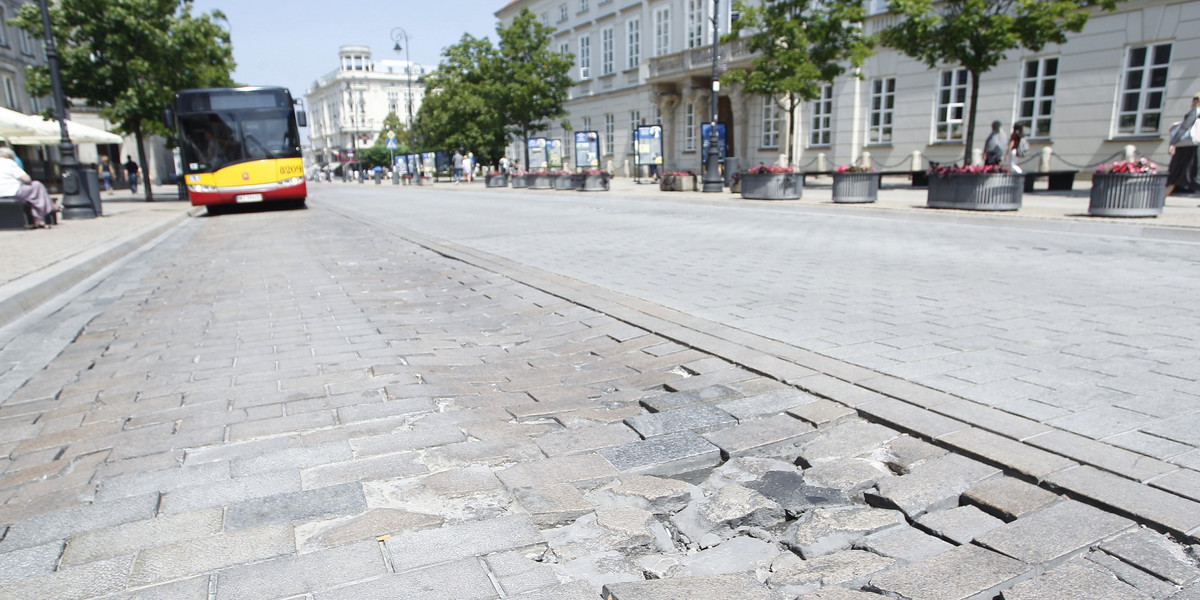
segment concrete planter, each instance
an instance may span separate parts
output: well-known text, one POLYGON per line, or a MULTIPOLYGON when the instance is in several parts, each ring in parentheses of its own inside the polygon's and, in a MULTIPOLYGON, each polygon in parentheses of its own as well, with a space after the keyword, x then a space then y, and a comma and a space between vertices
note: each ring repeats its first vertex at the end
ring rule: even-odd
POLYGON ((833 172, 832 200, 836 203, 870 203, 877 201, 880 174, 872 172, 833 172))
POLYGON ((529 189, 544 190, 554 189, 554 179, 558 176, 545 173, 532 173, 526 178, 529 189))
POLYGON ((803 175, 799 173, 779 173, 757 174, 746 173, 741 175, 741 196, 745 199, 780 200, 801 198, 803 185, 803 175))
POLYGON ((1017 173, 994 173, 986 174, 957 173, 944 176, 930 175, 926 206, 933 208, 945 208, 982 211, 1008 211, 1017 210, 1021 207, 1024 185, 1024 175, 1017 173))
POLYGON ((485 186, 489 188, 493 188, 508 187, 508 179, 507 175, 488 175, 485 179, 485 186))
POLYGON ((578 174, 573 176, 577 191, 591 192, 602 191, 609 191, 608 175, 598 174, 578 174))
POLYGON ((1155 217, 1161 214, 1165 203, 1165 187, 1168 174, 1159 174, 1098 173, 1093 175, 1088 214, 1093 216, 1114 217, 1155 217))
POLYGON ((566 174, 561 174, 554 177, 554 190, 574 190, 575 186, 572 175, 566 174))
POLYGON ((528 177, 524 175, 513 175, 511 178, 511 186, 514 188, 528 188, 528 177))
POLYGON ((699 189, 696 175, 663 175, 660 182, 660 191, 696 191, 699 189))

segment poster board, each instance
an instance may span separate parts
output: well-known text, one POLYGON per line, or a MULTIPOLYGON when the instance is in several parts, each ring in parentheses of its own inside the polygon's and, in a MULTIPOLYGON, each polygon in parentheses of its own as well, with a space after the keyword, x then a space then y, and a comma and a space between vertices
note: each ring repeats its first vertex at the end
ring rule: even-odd
POLYGON ((563 155, 563 145, 562 140, 556 139, 548 139, 546 145, 546 152, 548 168, 554 170, 561 170, 564 168, 563 155))
MULTIPOLYGON (((707 160, 709 149, 712 123, 703 123, 701 127, 702 144, 701 153, 701 164, 703 165, 707 160)), ((719 158, 723 163, 726 158, 727 151, 726 132, 726 127, 725 123, 717 123, 718 146, 719 158)))
POLYGON ((575 141, 575 166, 583 169, 594 168, 599 168, 600 149, 598 133, 595 131, 580 131, 575 133, 574 137, 575 141))
POLYGON ((546 147, 548 141, 544 138, 527 138, 528 162, 528 170, 546 170, 548 166, 546 147))
POLYGON ((425 152, 421 154, 421 169, 423 174, 427 177, 431 178, 435 177, 437 161, 437 156, 435 152, 425 152))
POLYGON ((635 132, 636 156, 639 165, 662 165, 663 135, 663 129, 661 125, 638 126, 635 132))

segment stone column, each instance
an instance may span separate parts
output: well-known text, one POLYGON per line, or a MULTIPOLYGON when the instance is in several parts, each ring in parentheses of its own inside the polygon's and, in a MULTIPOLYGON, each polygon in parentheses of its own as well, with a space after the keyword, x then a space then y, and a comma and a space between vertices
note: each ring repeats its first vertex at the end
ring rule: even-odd
POLYGON ((676 120, 676 109, 679 105, 681 100, 680 94, 675 92, 663 92, 653 92, 652 101, 660 110, 663 121, 663 168, 676 167, 680 161, 680 151, 677 147, 676 143, 678 139, 678 128, 676 120))
POLYGON ((695 117, 695 131, 696 146, 694 154, 688 155, 688 163, 678 165, 683 168, 690 169, 698 173, 702 172, 702 162, 704 158, 701 153, 703 145, 701 124, 709 122, 710 100, 711 89, 704 87, 698 87, 688 86, 685 90, 684 95, 686 101, 692 104, 695 117))
POLYGON ((747 101, 747 95, 742 84, 736 83, 729 86, 727 93, 731 102, 734 135, 732 140, 735 156, 737 156, 742 169, 750 166, 748 162, 749 144, 750 118, 747 101))

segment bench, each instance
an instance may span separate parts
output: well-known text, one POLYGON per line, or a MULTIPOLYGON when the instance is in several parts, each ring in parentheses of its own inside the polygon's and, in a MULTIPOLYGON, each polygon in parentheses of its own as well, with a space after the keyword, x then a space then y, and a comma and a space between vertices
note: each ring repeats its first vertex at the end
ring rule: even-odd
POLYGON ((1074 179, 1078 171, 1070 170, 1065 171, 1033 172, 1026 172, 1024 182, 1024 192, 1033 192, 1036 179, 1043 177, 1047 177, 1047 191, 1072 191, 1074 179))
MULTIPOLYGON (((33 216, 29 205, 17 197, 0 197, 0 230, 20 230, 28 228, 33 225, 33 216)), ((46 216, 46 223, 50 225, 57 225, 57 212, 52 212, 46 216)))

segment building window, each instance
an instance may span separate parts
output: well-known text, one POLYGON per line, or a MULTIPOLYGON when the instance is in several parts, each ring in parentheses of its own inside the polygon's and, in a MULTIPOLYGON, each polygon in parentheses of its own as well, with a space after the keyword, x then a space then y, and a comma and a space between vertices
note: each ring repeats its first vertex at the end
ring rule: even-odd
POLYGON ((0 46, 8 47, 9 43, 7 37, 7 18, 6 7, 0 6, 0 46))
POLYGON ((579 12, 586 12, 589 8, 589 0, 579 0, 579 12))
POLYGON ((602 46, 602 74, 606 75, 614 73, 614 32, 612 27, 608 27, 601 30, 602 46))
POLYGON ((638 68, 640 61, 640 19, 635 18, 627 22, 627 55, 628 53, 627 68, 629 69, 638 68))
POLYGON ((1172 47, 1169 43, 1129 48, 1123 78, 1117 130, 1117 134, 1151 134, 1159 132, 1172 47))
POLYGON ((608 113, 604 115, 605 122, 604 135, 604 154, 609 155, 613 154, 615 130, 615 123, 614 114, 608 113))
POLYGON ((6 75, 7 76, 3 76, 3 80, 5 99, 5 105, 7 108, 19 111, 19 107, 17 103, 17 97, 14 82, 12 78, 6 75))
POLYGON ((568 9, 567 4, 560 4, 560 14, 558 22, 563 22, 568 20, 568 9))
POLYGON ((585 80, 590 78, 590 36, 585 35, 580 37, 579 42, 579 53, 580 75, 580 80, 585 80))
POLYGON ((1038 138, 1046 138, 1050 137, 1057 73, 1058 57, 1029 60, 1025 62, 1020 90, 1017 123, 1024 126, 1028 136, 1038 138))
POLYGON ((550 21, 548 12, 543 12, 541 15, 541 23, 546 26, 549 26, 550 21))
POLYGON ((895 78, 873 79, 871 86, 869 117, 868 144, 888 144, 892 142, 893 121, 895 100, 895 78))
POLYGON ((655 105, 653 115, 654 115, 653 120, 653 124, 662 124, 662 113, 661 108, 657 105, 655 105))
POLYGON ((655 41, 655 56, 662 56, 670 53, 670 12, 669 8, 661 8, 654 11, 655 41))
POLYGON ((708 0, 687 0, 687 22, 686 26, 687 48, 696 48, 704 44, 704 36, 705 6, 708 0))
POLYGON ((696 151, 696 118, 694 104, 688 102, 685 107, 685 151, 696 151))
POLYGON ((19 37, 20 49, 23 54, 29 55, 33 55, 32 45, 28 34, 24 29, 19 29, 19 37))
POLYGON ((936 126, 935 141, 959 141, 963 140, 964 128, 963 120, 968 84, 968 71, 964 68, 941 71, 939 79, 936 113, 936 126))
POLYGON ((826 85, 821 87, 821 97, 811 102, 810 107, 810 146, 827 146, 831 144, 832 119, 833 102, 832 85, 826 85))
POLYGON ((761 148, 778 148, 781 126, 781 110, 773 97, 767 96, 763 100, 761 148))
POLYGON ((564 56, 570 55, 570 46, 569 42, 563 42, 559 44, 559 52, 564 56))
POLYGON ((388 91, 387 93, 389 112, 397 114, 399 113, 398 106, 399 108, 399 93, 395 91, 388 91))

